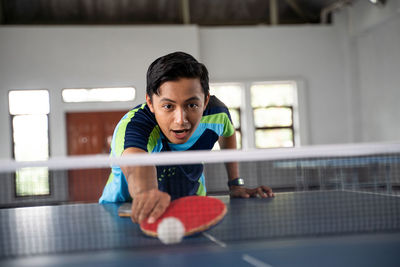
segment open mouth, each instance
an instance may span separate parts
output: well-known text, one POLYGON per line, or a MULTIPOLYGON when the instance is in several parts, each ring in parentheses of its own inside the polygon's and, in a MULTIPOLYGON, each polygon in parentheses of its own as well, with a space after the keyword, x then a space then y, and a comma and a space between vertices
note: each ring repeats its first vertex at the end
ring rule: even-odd
POLYGON ((173 133, 176 138, 181 139, 185 138, 189 131, 188 129, 181 129, 177 130, 172 130, 173 133))
POLYGON ((178 133, 182 133, 187 131, 189 130, 183 130, 185 129, 181 130, 172 130, 173 132, 178 133))

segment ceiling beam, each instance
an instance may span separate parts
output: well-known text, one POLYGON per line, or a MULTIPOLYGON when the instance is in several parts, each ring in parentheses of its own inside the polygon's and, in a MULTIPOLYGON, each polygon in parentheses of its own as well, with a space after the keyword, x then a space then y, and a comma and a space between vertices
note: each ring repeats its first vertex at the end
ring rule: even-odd
POLYGON ((190 7, 189 0, 181 0, 181 4, 182 16, 183 24, 190 24, 190 7))
POLYGON ((309 17, 303 10, 298 3, 297 0, 285 0, 286 2, 292 9, 295 13, 307 22, 310 22, 310 18, 309 17))
POLYGON ((321 23, 324 24, 328 23, 328 16, 335 11, 341 9, 346 6, 352 4, 353 0, 339 0, 335 2, 322 9, 320 16, 321 23))
POLYGON ((4 19, 3 6, 3 2, 4 1, 0 0, 0 25, 5 23, 4 19))
POLYGON ((270 24, 273 25, 278 25, 279 23, 279 15, 278 0, 269 0, 270 20, 270 24))

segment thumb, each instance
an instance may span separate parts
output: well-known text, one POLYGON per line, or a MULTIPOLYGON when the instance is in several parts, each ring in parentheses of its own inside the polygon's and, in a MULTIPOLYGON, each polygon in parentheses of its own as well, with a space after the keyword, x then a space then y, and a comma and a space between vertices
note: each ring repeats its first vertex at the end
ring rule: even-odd
POLYGON ((241 192, 241 197, 244 198, 249 198, 250 196, 248 193, 244 192, 242 194, 241 192))

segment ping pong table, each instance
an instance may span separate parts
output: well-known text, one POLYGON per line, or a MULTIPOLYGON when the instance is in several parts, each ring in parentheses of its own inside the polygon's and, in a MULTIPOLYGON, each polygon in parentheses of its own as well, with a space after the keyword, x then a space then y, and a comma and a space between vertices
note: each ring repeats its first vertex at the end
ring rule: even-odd
POLYGON ((128 218, 122 218, 117 215, 120 204, 80 204, 4 209, 0 209, 0 266, 126 266, 130 265, 147 266, 330 266, 398 266, 400 261, 400 197, 390 195, 361 192, 320 190, 299 192, 279 193, 272 199, 236 199, 222 198, 227 205, 228 212, 222 222, 204 233, 184 238, 181 243, 174 245, 164 245, 157 239, 144 236, 137 225, 128 218))

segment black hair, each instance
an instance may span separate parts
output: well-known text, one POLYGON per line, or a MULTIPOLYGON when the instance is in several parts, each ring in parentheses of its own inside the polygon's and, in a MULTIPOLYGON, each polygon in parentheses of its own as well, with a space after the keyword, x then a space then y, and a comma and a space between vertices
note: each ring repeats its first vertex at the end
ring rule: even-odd
POLYGON ((186 53, 182 52, 174 52, 161 57, 155 60, 149 67, 147 73, 147 83, 146 92, 151 98, 153 94, 158 95, 160 86, 165 82, 170 81, 176 81, 182 78, 199 78, 205 96, 209 95, 209 80, 208 73, 207 69, 204 64, 200 63, 192 56, 186 53))

